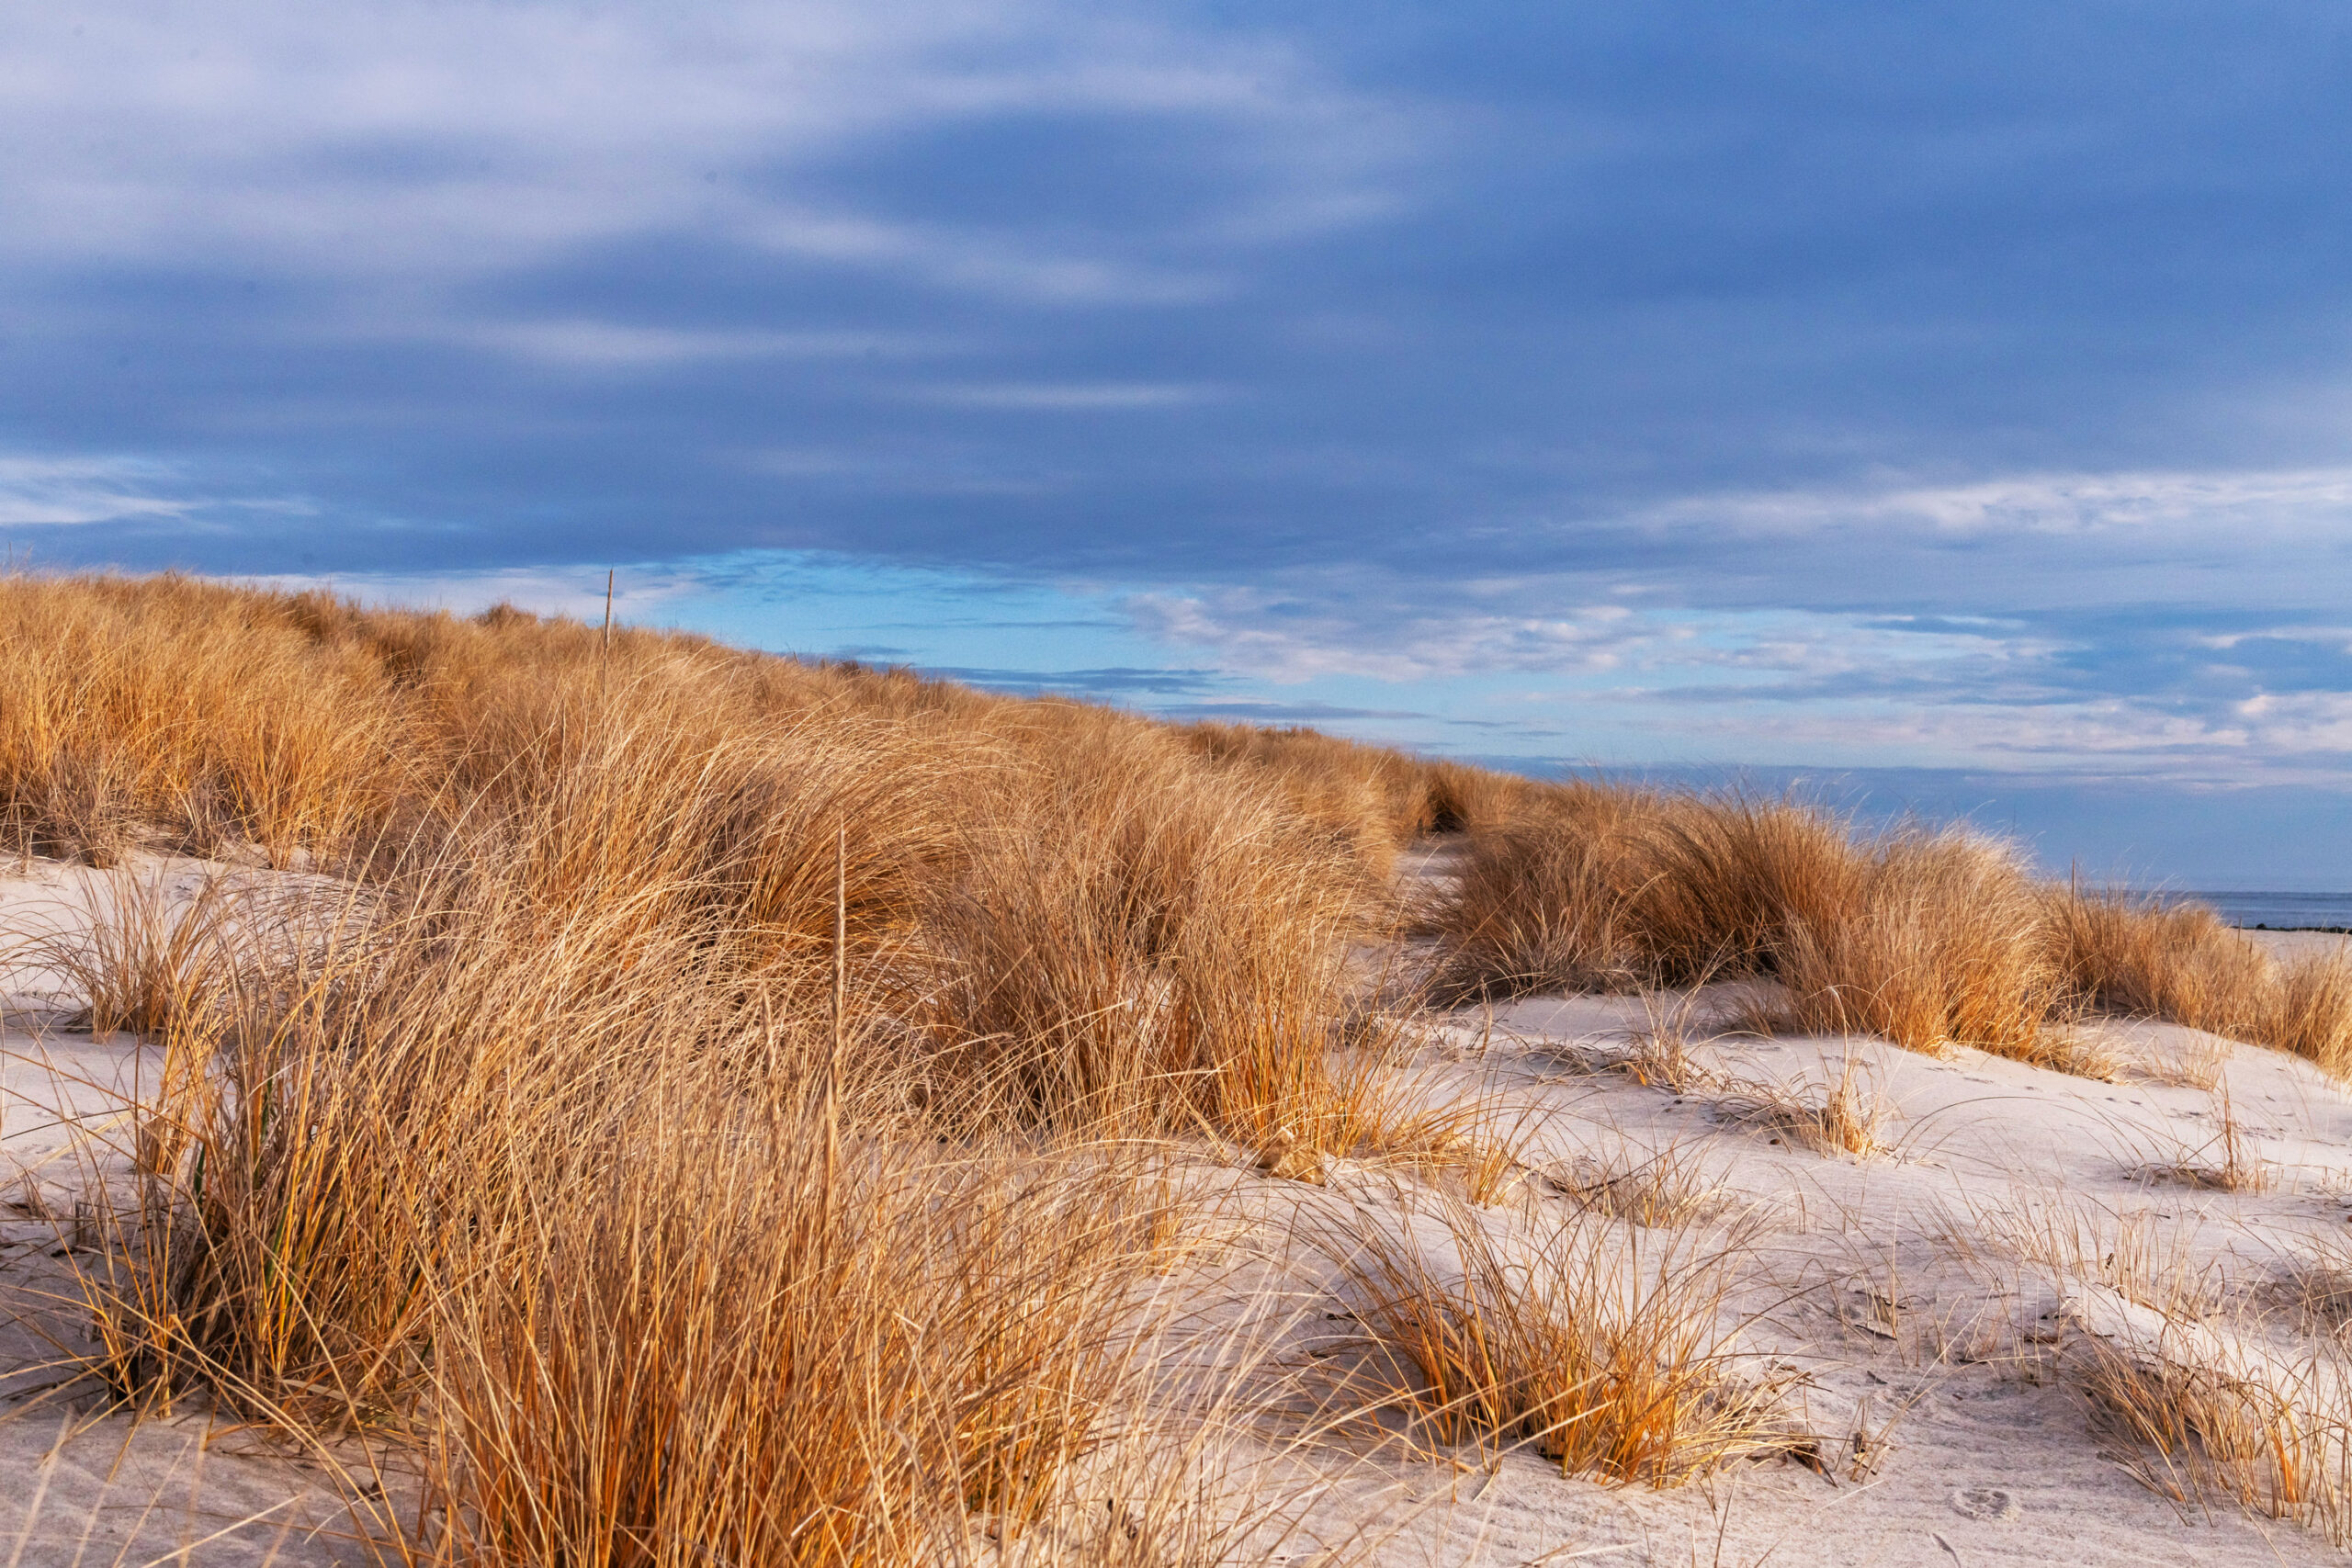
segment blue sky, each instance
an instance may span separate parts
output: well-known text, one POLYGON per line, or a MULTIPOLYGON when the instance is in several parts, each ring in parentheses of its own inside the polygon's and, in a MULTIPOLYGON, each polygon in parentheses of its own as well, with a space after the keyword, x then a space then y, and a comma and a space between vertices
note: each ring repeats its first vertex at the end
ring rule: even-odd
POLYGON ((1966 812, 2136 877, 2352 886, 2352 11, 2305 5, 1313 4, 466 4, 0 0, 0 537, 38 561, 330 581, 369 598, 583 609, 616 565, 625 615, 780 649, 908 661, 1007 687, 1059 686, 1172 714, 1234 712, 1513 762, 1843 780, 1879 804, 1966 812))

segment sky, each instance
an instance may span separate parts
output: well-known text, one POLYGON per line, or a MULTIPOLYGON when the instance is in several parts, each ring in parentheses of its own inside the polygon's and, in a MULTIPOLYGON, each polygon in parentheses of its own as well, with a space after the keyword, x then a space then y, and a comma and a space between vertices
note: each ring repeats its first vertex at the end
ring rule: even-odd
POLYGON ((622 617, 788 652, 907 663, 1006 690, 1067 690, 1166 715, 1295 723, 1542 773, 1585 768, 1817 791, 1871 811, 1962 815, 2025 838, 2044 859, 2146 883, 2352 887, 2352 9, 2308 4, 1770 4, 1026 0, 566 2, 0 1, 0 539, 15 561, 329 584, 368 601, 597 613, 613 568, 622 617))

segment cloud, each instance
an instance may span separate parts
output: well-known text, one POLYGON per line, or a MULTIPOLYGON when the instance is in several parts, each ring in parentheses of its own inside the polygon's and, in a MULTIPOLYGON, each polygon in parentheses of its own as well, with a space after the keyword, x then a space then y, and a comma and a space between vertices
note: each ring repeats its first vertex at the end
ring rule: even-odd
POLYGON ((135 458, 46 458, 0 457, 0 526, 71 526, 130 519, 180 518, 191 509, 188 501, 154 492, 173 477, 158 464, 135 458))
POLYGON ((938 345, 886 333, 831 331, 786 332, 737 329, 693 329, 573 319, 540 321, 492 321, 472 326, 452 323, 447 342, 575 370, 632 371, 726 360, 787 359, 843 360, 939 352, 938 345))
POLYGON ((1214 649, 1226 668, 1275 682, 1295 682, 1333 673, 1405 682, 1498 670, 1596 672, 1618 668, 1637 649, 1690 637, 1688 629, 1643 621, 1622 604, 1600 604, 1542 615, 1437 615, 1411 607, 1408 584, 1378 604, 1339 604, 1309 581, 1287 594, 1262 589, 1228 589, 1193 594, 1142 592, 1125 597, 1121 606, 1144 634, 1181 647, 1214 649))
POLYGON ((1115 667, 1066 670, 1030 670, 928 665, 924 672, 992 691, 1023 694, 1059 693, 1112 700, 1152 697, 1156 710, 1166 711, 1166 697, 1198 697, 1224 683, 1215 671, 1179 669, 1115 667))
POLYGON ((399 283, 479 278, 627 236, 689 231, 775 254, 895 267, 944 285, 1072 300, 1178 298, 1197 286, 1113 246, 1080 247, 1010 226, 955 225, 892 216, 856 197, 820 203, 789 175, 866 142, 919 129, 1049 114, 1157 117, 1268 135, 1259 190, 1218 220, 1264 228, 1269 215, 1289 211, 1294 231, 1351 220, 1378 179, 1378 113, 1292 52, 1108 9, 1048 2, 946 6, 819 0, 785 8, 724 1, 687 10, 641 4, 586 12, 548 0, 477 8, 368 0, 327 17, 291 0, 222 0, 198 28, 146 6, 105 3, 24 17, 0 75, 0 143, 41 152, 0 164, 0 198, 12 213, 0 251, 20 267, 220 261, 278 273, 399 283), (1367 188, 1356 203, 1286 196, 1332 185, 1367 188))
POLYGON ((1727 530, 1758 536, 1804 535, 1833 528, 1910 529, 1959 539, 2004 535, 2103 536, 2106 547, 2132 547, 2140 541, 2111 536, 2170 532, 2209 537, 2225 531, 2277 538, 2320 530, 2340 531, 2352 522, 2352 468, 2280 470, 2020 474, 1955 485, 1818 488, 1685 496, 1636 513, 1626 520, 1631 526, 1689 530, 1727 530))
POLYGON ((1116 412, 1182 407, 1219 397, 1216 388, 1180 384, 1114 383, 1009 383, 917 388, 909 394, 913 400, 965 408, 1010 411, 1116 412))
POLYGON ((102 533, 112 527, 176 529, 187 534, 225 535, 260 520, 280 526, 313 518, 320 509, 308 496, 268 492, 253 475, 232 472, 199 473, 190 465, 126 454, 61 458, 0 454, 0 525, 30 539, 70 537, 75 533, 102 533))
POLYGON ((1119 603, 1140 630, 1172 646, 1214 650, 1223 667, 1258 678, 1287 682, 1341 673, 1398 682, 1507 672, 1570 677, 1588 682, 1638 682, 1663 673, 1742 678, 1745 696, 1819 694, 1834 684, 1914 688, 1964 670, 1972 686, 2047 667, 2065 644, 2019 623, 1713 609, 1609 601, 1574 603, 1589 584, 1538 577, 1464 587, 1438 579, 1347 577, 1342 582, 1302 573, 1284 591, 1240 589, 1130 594, 1119 603))
POLYGON ((2283 694, 2261 693, 2235 704, 2235 712, 2255 741, 2267 749, 2293 755, 2329 754, 2352 757, 2352 692, 2336 691, 2283 694))
POLYGON ((775 646, 870 647, 1010 680, 1049 666, 1144 702, 1245 703, 1424 738, 1489 725, 1496 747, 1747 748, 1797 761, 1999 757, 2039 767, 2341 770, 2342 695, 2352 691, 2352 470, 2343 467, 2352 143, 2338 76, 2352 19, 2316 8, 2157 6, 2144 16, 1990 0, 1959 31, 1909 8, 1216 6, 1039 0, 571 5, 224 0, 199 12, 98 0, 25 12, 0 69, 0 523, 46 561, 288 574, 471 606, 504 595, 586 613, 611 560, 638 608, 775 646))
MULTIPOLYGON (((514 568, 461 573, 266 574, 239 580, 291 592, 321 590, 368 605, 391 605, 471 615, 503 603, 537 614, 600 623, 605 611, 605 573, 574 569, 514 568)), ((612 604, 616 620, 660 626, 672 612, 708 590, 703 575, 690 569, 665 569, 639 564, 615 573, 612 604)))

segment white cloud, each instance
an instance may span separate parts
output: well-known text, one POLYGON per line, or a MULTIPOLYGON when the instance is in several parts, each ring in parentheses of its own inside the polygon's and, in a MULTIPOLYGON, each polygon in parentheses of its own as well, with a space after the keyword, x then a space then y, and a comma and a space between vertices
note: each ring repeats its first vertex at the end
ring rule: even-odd
MULTIPOLYGON (((1900 752, 1914 761, 1973 761, 1990 765, 2031 766, 2038 761, 2072 763, 2092 756, 2116 761, 2211 763, 2218 754, 2244 755, 2256 739, 2246 728, 2127 700, 1997 705, 1963 700, 1913 705, 1848 702, 1807 706, 1782 704, 1765 710, 1724 711, 1678 718, 1675 730, 1739 737, 1751 743, 1900 752)), ((1663 728, 1652 716, 1649 728, 1663 728)))
MULTIPOLYGON (((588 622, 602 621, 606 580, 603 569, 523 567, 467 572, 373 572, 337 574, 275 574, 234 580, 293 591, 322 589, 365 604, 472 614, 503 602, 539 615, 567 615, 588 622)), ((693 569, 639 564, 616 570, 613 604, 616 620, 658 622, 662 612, 707 591, 704 577, 693 569)))
POLYGON ((1657 691, 1620 687, 1581 694, 1584 708, 1611 710, 1611 723, 1679 745, 1702 736, 1736 755, 1889 761, 1911 765, 2011 768, 2030 773, 2090 769, 2113 774, 2233 784, 2269 783, 2342 784, 2352 751, 2352 694, 2322 692, 2256 697, 2194 708, 2147 697, 1986 701, 1962 688, 1933 701, 1904 702, 1864 695, 1795 702, 1717 700, 1699 706, 1659 705, 1657 691))
POLYGON ((70 525, 136 519, 173 518, 185 515, 194 503, 187 499, 162 493, 175 477, 162 465, 135 459, 96 457, 60 459, 17 457, 0 458, 0 526, 70 525))
POLYGON ((1957 536, 1999 534, 2082 535, 2118 531, 2210 534, 2249 529, 2267 535, 2303 530, 2340 530, 2352 523, 2352 468, 2268 470, 2161 471, 2020 475, 1958 485, 1923 486, 1899 482, 1879 486, 1730 492, 1681 498, 1625 519, 1634 525, 1662 529, 1725 528, 1754 535, 1805 535, 1834 527, 1910 528, 1957 536))
POLYGON ((1140 631, 1194 654, 1205 652, 1229 672, 1284 682, 1348 674, 1394 682, 1448 679, 1506 671, 1582 678, 1600 675, 1817 682, 1860 671, 1905 674, 1965 662, 1974 669, 2045 660, 2058 645, 2008 627, 1906 629, 1861 616, 1785 611, 1706 611, 1630 605, 1612 597, 1575 603, 1576 586, 1531 577, 1514 584, 1519 614, 1492 608, 1496 584, 1457 598, 1442 581, 1402 582, 1375 592, 1363 585, 1301 584, 1294 594, 1245 589, 1133 594, 1121 603, 1140 631))
POLYGON ((294 0, 229 0, 185 13, 118 0, 13 13, 0 68, 0 258, 61 270, 97 262, 227 267, 412 289, 479 278, 605 241, 684 231, 758 248, 910 273, 946 287, 1072 303, 1193 298, 1222 285, 1193 266, 1153 265, 1080 239, 897 221, 852 200, 795 188, 794 171, 867 137, 949 126, 974 116, 1028 111, 1177 116, 1248 144, 1252 175, 1197 221, 1202 241, 1261 243, 1359 220, 1385 208, 1385 174, 1408 145, 1397 109, 1351 93, 1283 48, 1077 0, 805 0, 785 7, 736 0, 684 7, 646 3, 586 9, 558 0, 481 6, 362 0, 326 10, 294 0))
POLYGON ((2235 714, 2266 749, 2290 753, 2340 753, 2352 757, 2352 692, 2306 692, 2292 694, 2260 694, 2236 704, 2235 714))
POLYGON ((2263 640, 2312 644, 2352 654, 2352 626, 2287 625, 2263 627, 2256 630, 2199 636, 2193 639, 2197 645, 2220 651, 2234 650, 2251 641, 2263 640))
POLYGON ((0 527, 40 527, 182 522, 195 527, 234 514, 284 520, 314 517, 318 509, 304 496, 255 491, 245 477, 227 474, 200 475, 188 465, 115 454, 60 457, 0 454, 0 527))
POLYGON ((1599 604, 1544 615, 1431 614, 1395 603, 1341 607, 1321 593, 1304 606, 1296 598, 1261 591, 1232 589, 1197 594, 1137 593, 1121 602, 1138 629, 1158 640, 1208 653, 1227 671, 1292 683, 1328 675, 1361 675, 1395 682, 1438 679, 1497 670, 1589 673, 1618 668, 1639 649, 1688 639, 1686 628, 1639 619, 1622 604, 1599 604))

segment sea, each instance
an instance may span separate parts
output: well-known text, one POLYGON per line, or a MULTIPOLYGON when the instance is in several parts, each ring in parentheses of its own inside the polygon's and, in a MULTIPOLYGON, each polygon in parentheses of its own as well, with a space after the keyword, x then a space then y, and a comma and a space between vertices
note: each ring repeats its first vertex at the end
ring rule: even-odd
POLYGON ((2246 890, 2205 890, 2187 892, 2185 897, 2211 905, 2235 927, 2277 930, 2315 930, 2352 932, 2352 892, 2308 892, 2246 890))

